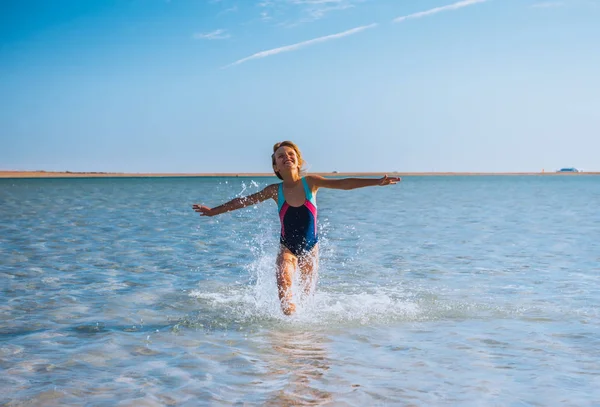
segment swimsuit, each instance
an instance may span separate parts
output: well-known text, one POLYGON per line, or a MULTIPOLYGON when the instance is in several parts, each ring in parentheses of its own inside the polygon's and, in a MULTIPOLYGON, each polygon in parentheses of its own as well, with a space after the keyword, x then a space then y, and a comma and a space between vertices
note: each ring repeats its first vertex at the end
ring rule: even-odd
POLYGON ((296 256, 307 254, 318 243, 317 224, 317 214, 316 197, 314 197, 305 179, 301 178, 303 185, 306 198, 302 206, 296 207, 289 205, 285 200, 283 192, 283 183, 279 183, 278 196, 278 207, 281 224, 281 232, 280 243, 296 256))

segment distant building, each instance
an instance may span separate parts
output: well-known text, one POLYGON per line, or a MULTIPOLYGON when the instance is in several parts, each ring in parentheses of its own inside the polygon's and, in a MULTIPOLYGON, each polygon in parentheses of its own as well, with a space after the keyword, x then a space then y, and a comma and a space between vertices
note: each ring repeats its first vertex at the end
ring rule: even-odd
POLYGON ((569 168, 562 168, 556 172, 576 172, 574 173, 580 172, 580 170, 576 168, 572 167, 567 167, 569 168))

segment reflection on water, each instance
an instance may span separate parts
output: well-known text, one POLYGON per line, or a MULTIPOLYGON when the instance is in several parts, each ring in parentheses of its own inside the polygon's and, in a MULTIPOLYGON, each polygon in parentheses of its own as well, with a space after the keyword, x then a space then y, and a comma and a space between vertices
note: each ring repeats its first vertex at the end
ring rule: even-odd
POLYGON ((271 394, 266 401, 265 405, 272 406, 320 406, 332 401, 332 394, 321 389, 324 382, 323 377, 329 369, 329 364, 326 347, 326 337, 318 333, 309 331, 279 331, 275 330, 267 333, 267 338, 275 352, 271 354, 269 362, 270 370, 269 375, 285 378, 278 390, 271 394))

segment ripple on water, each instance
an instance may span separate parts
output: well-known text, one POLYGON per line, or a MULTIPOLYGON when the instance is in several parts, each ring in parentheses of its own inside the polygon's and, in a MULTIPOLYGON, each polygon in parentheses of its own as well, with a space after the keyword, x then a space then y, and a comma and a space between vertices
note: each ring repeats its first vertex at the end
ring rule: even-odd
POLYGON ((264 179, 252 186, 235 179, 12 180, 0 188, 7 197, 1 207, 0 284, 4 300, 0 306, 0 370, 0 405, 243 405, 487 405, 600 405, 598 243, 589 237, 600 235, 596 206, 600 192, 596 177, 409 177, 397 188, 319 191, 321 251, 319 285, 313 298, 296 291, 299 312, 291 318, 281 315, 274 275, 278 220, 273 202, 216 218, 199 218, 189 208, 189 203, 204 195, 209 202, 222 202, 245 191, 255 192, 274 180, 264 179))

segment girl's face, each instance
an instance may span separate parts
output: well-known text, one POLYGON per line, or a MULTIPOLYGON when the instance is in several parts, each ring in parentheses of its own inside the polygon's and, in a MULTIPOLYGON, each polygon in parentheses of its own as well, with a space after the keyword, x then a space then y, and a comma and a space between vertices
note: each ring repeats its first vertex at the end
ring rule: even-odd
POLYGON ((293 148, 286 146, 281 146, 275 153, 275 170, 279 172, 287 170, 287 171, 294 170, 298 170, 298 159, 295 151, 293 148))

